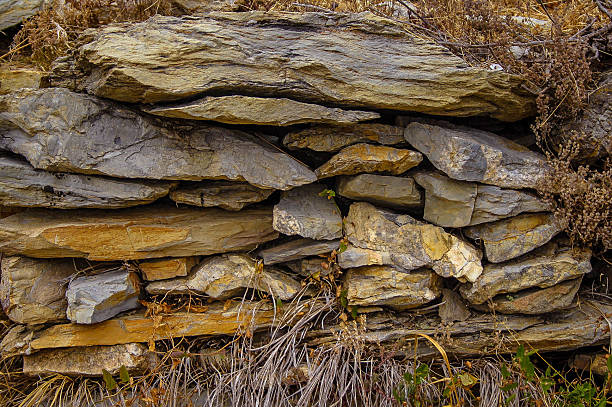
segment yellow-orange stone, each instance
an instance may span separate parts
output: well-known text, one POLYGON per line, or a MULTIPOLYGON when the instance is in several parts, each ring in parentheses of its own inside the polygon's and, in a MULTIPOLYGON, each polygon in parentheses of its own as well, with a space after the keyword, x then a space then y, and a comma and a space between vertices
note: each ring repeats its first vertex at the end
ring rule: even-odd
POLYGON ((147 281, 152 281, 168 279, 176 277, 182 277, 187 276, 192 267, 196 265, 198 261, 198 257, 182 257, 180 258, 173 258, 149 260, 140 262, 139 267, 147 281))

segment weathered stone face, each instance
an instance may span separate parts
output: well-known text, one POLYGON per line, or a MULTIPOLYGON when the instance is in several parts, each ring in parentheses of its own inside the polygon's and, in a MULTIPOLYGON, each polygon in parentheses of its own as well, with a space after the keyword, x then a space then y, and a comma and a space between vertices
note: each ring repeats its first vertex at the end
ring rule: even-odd
POLYGON ((250 204, 260 202, 268 198, 275 191, 272 189, 261 189, 247 183, 243 183, 222 181, 208 181, 192 185, 182 185, 177 189, 170 193, 170 197, 174 202, 203 207, 219 207, 226 210, 237 211, 250 204))
MULTIPOLYGON (((349 242, 367 255, 360 258, 363 262, 355 262, 350 266, 376 265, 393 265, 408 270, 425 266, 430 267, 442 277, 455 277, 463 281, 475 281, 482 271, 481 254, 473 246, 446 232, 442 228, 420 222, 407 215, 402 215, 377 208, 367 203, 353 203, 345 220, 345 232, 349 242)), ((351 257, 351 247, 339 255, 339 264, 345 268, 344 259, 351 257)))
POLYGON ((430 270, 408 271, 401 270, 388 266, 367 266, 348 270, 345 277, 345 286, 347 290, 347 298, 349 305, 361 306, 382 305, 388 306, 398 309, 405 309, 414 308, 432 301, 440 295, 441 278, 430 270))
POLYGON ((206 294, 216 299, 226 299, 237 295, 246 288, 252 288, 267 292, 273 296, 285 301, 294 297, 301 287, 299 282, 273 268, 259 270, 257 264, 246 254, 225 254, 209 258, 198 265, 188 277, 154 282, 147 285, 146 290, 151 294, 187 294, 191 292, 206 294))
POLYGON ((404 128, 402 127, 376 123, 364 123, 360 124, 337 126, 315 126, 305 129, 293 131, 287 134, 283 140, 283 144, 290 149, 302 149, 306 148, 311 150, 325 152, 336 152, 347 146, 359 143, 376 143, 384 145, 392 145, 406 143, 403 136, 404 128))
POLYGON ((87 208, 122 208, 150 203, 168 194, 174 183, 114 179, 91 175, 87 175, 63 173, 51 173, 35 169, 28 163, 20 159, 0 155, 0 205, 23 207, 46 207, 62 209, 87 208))
POLYGON ((155 102, 179 100, 210 92, 228 94, 271 95, 324 104, 338 104, 375 109, 385 109, 455 116, 488 115, 504 120, 514 121, 535 113, 534 97, 519 90, 522 80, 502 72, 472 68, 444 48, 405 32, 402 26, 390 20, 364 13, 352 14, 251 12, 247 13, 214 13, 184 19, 156 16, 142 23, 118 24, 103 27, 89 37, 93 41, 78 48, 76 60, 87 77, 80 86, 99 96, 126 102, 155 102))
POLYGON ((486 185, 454 180, 438 172, 419 172, 412 176, 418 184, 425 189, 425 202, 424 219, 437 225, 447 227, 461 227, 480 224, 518 215, 523 212, 538 212, 550 210, 550 206, 531 193, 520 191, 500 188, 496 186, 486 185))
POLYGON ((286 262, 303 258, 310 256, 319 255, 329 253, 333 250, 339 248, 340 240, 318 241, 310 239, 297 239, 282 244, 261 250, 257 253, 259 257, 261 257, 266 265, 286 262))
POLYGON ((1 31, 19 24, 25 19, 35 14, 42 6, 45 2, 45 0, 3 0, 0 4, 0 31, 1 31))
POLYGON ((78 277, 71 281, 66 292, 66 297, 68 304, 66 315, 72 322, 80 324, 93 324, 107 320, 122 312, 138 308, 139 281, 137 276, 125 269, 121 269, 91 276, 78 277))
POLYGON ((339 177, 337 184, 337 191, 342 196, 354 200, 361 201, 365 201, 382 206, 397 208, 412 208, 421 206, 422 201, 420 192, 415 185, 413 178, 407 177, 398 177, 369 174, 362 174, 357 176, 347 177, 339 177))
POLYGON ((325 194, 325 186, 313 184, 282 192, 280 202, 273 208, 273 226, 276 231, 289 235, 299 235, 307 238, 327 240, 332 240, 342 237, 342 219, 340 211, 333 198, 329 199, 325 194))
POLYGON ((2 278, 0 288, 0 299, 5 313, 12 321, 23 324, 41 324, 66 320, 66 309, 67 305, 65 293, 70 277, 78 271, 74 266, 79 263, 71 259, 59 259, 45 260, 14 256, 6 256, 1 259, 2 278))
POLYGON ((458 321, 464 321, 468 319, 471 314, 460 295, 454 291, 444 288, 442 291, 442 302, 438 309, 438 313, 442 322, 445 323, 450 323, 458 321))
POLYGON ((420 153, 404 149, 400 149, 384 146, 378 146, 366 144, 356 144, 351 146, 344 148, 327 162, 315 170, 315 173, 319 179, 342 175, 352 175, 367 172, 383 172, 396 175, 401 174, 418 165, 422 160, 422 156, 420 153))
POLYGON ((287 154, 268 145, 256 137, 240 131, 205 125, 165 123, 104 100, 58 88, 23 90, 0 98, 0 148, 22 155, 36 168, 47 170, 106 175, 114 177, 185 180, 222 179, 245 181, 263 188, 287 189, 316 181, 316 177, 312 171, 287 154))
POLYGON ((484 242, 486 258, 491 262, 498 263, 523 255, 547 243, 563 229, 555 219, 554 215, 549 213, 539 213, 537 214, 526 214, 495 222, 479 225, 464 229, 465 235, 472 239, 484 242))
POLYGON ((178 277, 182 277, 187 276, 190 271, 198 262, 198 257, 190 257, 171 258, 147 260, 139 262, 138 267, 141 271, 145 280, 150 281, 163 280, 178 277))
POLYGON ((329 274, 331 270, 330 266, 324 269, 323 264, 328 262, 324 258, 318 257, 313 257, 309 258, 306 258, 286 263, 284 264, 288 267, 295 273, 300 275, 304 277, 317 276, 325 276, 329 274))
POLYGON ((442 171, 452 178, 458 180, 479 182, 494 185, 505 188, 532 188, 545 178, 549 168, 544 156, 528 149, 510 140, 488 132, 441 122, 437 125, 412 122, 406 127, 404 135, 407 142, 426 156, 436 168, 442 171))
POLYGON ((0 219, 0 250, 9 255, 18 254, 42 258, 65 257, 86 257, 92 260, 119 260, 206 255, 230 251, 249 250, 266 241, 275 239, 278 235, 272 228, 272 209, 258 209, 229 212, 217 209, 181 208, 162 205, 150 206, 109 211, 93 210, 56 211, 41 209, 31 209, 0 219))
POLYGON ((143 109, 147 112, 155 115, 174 118, 200 120, 208 120, 231 124, 242 124, 284 126, 306 123, 344 124, 380 118, 379 113, 331 108, 309 103, 305 103, 285 98, 268 98, 234 95, 232 96, 208 97, 184 104, 143 109))
POLYGON ((9 63, 0 65, 0 95, 8 94, 23 88, 31 88, 36 89, 40 87, 42 78, 45 73, 43 71, 35 69, 31 67, 23 67, 15 66, 12 64, 9 63))
POLYGON ((577 278, 591 271, 590 257, 592 253, 588 250, 560 247, 557 243, 553 242, 548 245, 520 259, 501 264, 489 264, 485 265, 482 275, 472 283, 462 286, 460 291, 462 296, 474 304, 480 304, 500 294, 513 293, 534 287, 547 288, 564 281, 577 278))
POLYGON ((566 281, 544 289, 530 289, 510 295, 499 295, 484 303, 475 307, 483 311, 492 311, 507 314, 542 314, 562 310, 571 306, 581 285, 582 277, 577 278, 577 279, 566 281))
POLYGON ((42 350, 30 355, 24 355, 23 373, 27 375, 51 375, 56 374, 82 376, 102 376, 103 369, 114 375, 118 374, 121 368, 125 367, 129 373, 139 373, 154 368, 159 362, 159 358, 144 345, 135 343, 110 346, 97 346, 42 350))

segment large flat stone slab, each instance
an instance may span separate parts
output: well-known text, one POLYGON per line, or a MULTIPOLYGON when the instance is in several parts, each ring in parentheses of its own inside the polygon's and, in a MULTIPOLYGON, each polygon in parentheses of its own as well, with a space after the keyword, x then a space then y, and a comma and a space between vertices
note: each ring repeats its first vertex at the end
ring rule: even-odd
POLYGON ((150 203, 168 194, 174 183, 115 179, 92 175, 61 173, 52 173, 42 170, 35 169, 28 163, 22 159, 0 155, 0 205, 22 207, 47 207, 61 209, 88 208, 122 208, 150 203))
POLYGON ((342 237, 342 219, 340 211, 333 198, 324 194, 325 187, 318 184, 312 184, 282 192, 280 202, 273 208, 273 226, 275 230, 287 235, 299 235, 303 237, 320 240, 332 240, 342 237))
POLYGON ((330 126, 320 125, 290 132, 283 138, 283 144, 290 149, 308 149, 321 152, 336 152, 347 146, 359 143, 375 143, 385 145, 392 145, 405 143, 403 135, 404 131, 404 127, 388 125, 379 123, 363 123, 361 124, 339 126, 330 126))
POLYGON ((339 248, 340 240, 329 240, 319 241, 311 239, 297 239, 261 250, 256 254, 263 259, 265 265, 269 265, 301 259, 310 256, 319 255, 332 252, 334 250, 339 248))
POLYGON ((315 173, 319 179, 332 177, 340 175, 352 175, 366 172, 382 172, 396 175, 401 174, 418 165, 422 160, 422 155, 415 151, 404 149, 397 149, 392 147, 371 145, 362 143, 353 145, 346 147, 336 154, 328 161, 315 170, 315 173))
POLYGON ((326 107, 317 104, 307 103, 285 98, 266 98, 236 95, 228 96, 207 97, 183 104, 159 107, 145 108, 146 112, 159 116, 184 119, 201 120, 208 120, 230 124, 288 126, 297 124, 310 123, 344 124, 376 119, 380 117, 379 113, 326 107))
POLYGON ((58 349, 49 349, 23 356, 23 374, 35 376, 59 374, 73 376, 102 376, 104 369, 112 375, 117 375, 123 367, 130 373, 140 373, 152 369, 159 363, 159 359, 155 353, 149 351, 146 345, 135 343, 110 346, 94 346, 58 349))
POLYGON ((550 213, 537 213, 533 214, 525 214, 495 222, 478 225, 464 229, 465 236, 480 241, 484 244, 486 257, 490 262, 498 263, 515 258, 531 251, 547 243, 556 235, 562 231, 562 227, 556 220, 554 215, 550 213))
POLYGON ((57 211, 46 209, 31 209, 0 219, 0 251, 8 255, 18 254, 41 258, 66 257, 85 257, 91 260, 120 260, 207 255, 225 252, 253 249, 260 243, 275 239, 279 234, 272 229, 272 208, 244 210, 239 212, 229 212, 218 209, 180 208, 163 205, 155 205, 109 211, 92 209, 68 211, 57 211))
POLYGON ((563 247, 554 242, 520 259, 501 264, 486 264, 480 277, 470 284, 463 285, 460 290, 462 296, 474 304, 480 304, 500 294, 513 293, 535 287, 544 288, 551 287, 566 280, 575 279, 591 271, 591 266, 590 262, 591 252, 585 249, 563 247))
POLYGON ((79 271, 76 267, 78 263, 71 259, 35 259, 17 256, 3 256, 1 264, 2 273, 0 288, 0 298, 4 312, 12 321, 22 324, 41 324, 54 322, 65 321, 67 304, 65 296, 66 289, 71 276, 79 271))
POLYGON ((261 189, 247 183, 220 181, 206 181, 191 185, 181 185, 178 189, 174 190, 170 193, 170 197, 174 202, 203 207, 219 207, 226 210, 237 211, 250 204, 260 202, 268 198, 275 191, 272 189, 261 189))
POLYGON ((382 206, 396 208, 413 208, 421 206, 422 202, 421 193, 416 186, 413 178, 409 177, 402 177, 386 176, 370 174, 362 174, 357 176, 347 177, 339 177, 337 184, 337 192, 343 197, 358 201, 365 201, 382 206))
POLYGON ((26 89, 0 97, 0 148, 23 156, 36 168, 57 172, 96 174, 125 178, 188 180, 219 179, 245 181, 262 188, 285 190, 315 181, 316 177, 311 170, 284 152, 245 132, 202 124, 177 124, 142 114, 108 101, 58 88, 36 90, 26 89))
POLYGON ((410 111, 449 116, 489 115, 502 120, 513 121, 535 114, 534 96, 520 89, 523 80, 503 72, 473 68, 441 46, 408 33, 401 24, 371 14, 247 12, 243 13, 213 13, 182 18, 156 16, 142 23, 116 24, 106 26, 81 39, 86 43, 77 50, 75 60, 85 79, 77 86, 101 97, 127 102, 146 102, 175 101, 206 93, 285 97, 300 101, 324 104, 338 104, 360 108, 410 111))
POLYGON ((544 156, 514 142, 492 133, 466 127, 453 125, 449 123, 441 122, 437 125, 413 122, 406 127, 404 135, 407 142, 427 157, 435 167, 452 178, 458 180, 478 182, 494 185, 505 188, 533 188, 540 182, 544 180, 549 168, 544 156))
POLYGON ((418 221, 409 216, 377 208, 368 203, 358 202, 351 205, 348 215, 345 219, 345 234, 351 244, 346 251, 339 254, 338 260, 341 267, 355 267, 369 265, 391 265, 407 270, 411 270, 422 267, 431 267, 435 272, 443 277, 455 277, 462 281, 475 281, 482 272, 481 253, 474 247, 439 227, 418 221), (353 246, 356 252, 366 254, 362 256, 354 256, 353 246))
POLYGON ((345 276, 344 285, 347 291, 347 298, 349 305, 363 306, 385 305, 399 310, 414 308, 432 301, 440 295, 442 281, 440 277, 430 270, 406 271, 387 266, 367 266, 348 270, 345 276))

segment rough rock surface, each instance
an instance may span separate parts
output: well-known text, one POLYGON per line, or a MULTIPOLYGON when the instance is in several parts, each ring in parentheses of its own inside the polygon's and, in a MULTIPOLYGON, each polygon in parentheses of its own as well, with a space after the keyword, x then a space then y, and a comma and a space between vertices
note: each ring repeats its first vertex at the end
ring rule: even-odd
POLYGON ((462 281, 475 281, 482 272, 481 253, 471 245, 446 232, 440 227, 420 222, 407 215, 403 215, 380 209, 368 203, 360 202, 351 205, 348 215, 345 219, 345 234, 352 246, 377 256, 364 256, 361 260, 350 265, 344 264, 344 259, 351 259, 350 247, 338 256, 340 267, 347 267, 369 265, 393 265, 408 270, 425 266, 430 267, 442 277, 455 277, 462 281))
POLYGON ((325 254, 339 248, 340 240, 318 241, 310 239, 297 239, 282 244, 261 250, 257 253, 259 257, 263 258, 264 264, 268 265, 296 260, 310 256, 325 254))
POLYGON ((405 143, 404 136, 404 127, 375 123, 358 124, 341 126, 313 126, 309 128, 293 131, 287 134, 283 139, 283 144, 290 149, 302 149, 306 148, 311 150, 323 152, 336 152, 347 146, 359 143, 376 143, 384 145, 392 145, 405 143))
POLYGON ((45 209, 31 209, 0 219, 0 250, 8 255, 20 254, 32 257, 50 258, 55 257, 85 257, 91 260, 119 260, 206 255, 224 252, 253 249, 260 243, 275 239, 279 234, 272 229, 272 209, 249 209, 238 212, 229 212, 218 209, 180 208, 162 205, 155 205, 109 211, 92 209, 67 211, 56 211, 45 209))
POLYGON ((424 219, 440 226, 447 227, 461 227, 490 222, 514 216, 524 212, 539 212, 549 210, 550 206, 531 193, 462 181, 453 180, 438 172, 420 172, 412 175, 418 184, 425 189, 425 202, 424 219))
POLYGON ((458 321, 465 321, 472 315, 460 295, 454 291, 444 288, 442 291, 442 302, 438 309, 438 313, 442 322, 445 323, 450 323, 458 321))
POLYGON ((62 321, 66 320, 66 311, 67 303, 65 297, 66 288, 71 276, 77 272, 74 259, 34 259, 16 256, 6 256, 2 258, 1 265, 2 274, 0 288, 0 298, 4 312, 12 321, 23 324, 39 324, 62 321))
POLYGON ((77 49, 76 62, 86 77, 79 86, 98 96, 128 102, 154 102, 179 100, 206 93, 245 94, 256 96, 281 96, 315 103, 407 111, 456 116, 487 115, 512 122, 535 113, 534 97, 521 90, 522 79, 503 72, 473 68, 444 48, 406 32, 400 24, 368 13, 353 14, 248 12, 244 13, 213 13, 196 17, 182 18, 156 16, 142 23, 116 24, 105 26, 83 40, 90 42, 77 49))
POLYGON ((571 306, 582 282, 582 276, 577 279, 566 281, 544 289, 529 289, 510 295, 509 294, 497 296, 477 307, 479 309, 483 311, 492 311, 507 314, 530 314, 537 315, 562 310, 571 306))
POLYGON ((472 181, 495 185, 505 188, 532 188, 539 182, 544 180, 549 168, 544 156, 528 149, 510 140, 492 133, 442 122, 437 125, 413 122, 406 127, 404 134, 406 141, 428 158, 434 166, 456 180, 472 181))
POLYGON ((332 240, 342 237, 342 219, 340 211, 333 198, 329 199, 324 193, 325 187, 317 184, 312 184, 282 192, 280 202, 273 208, 273 226, 275 230, 287 235, 299 235, 303 237, 321 240, 332 240))
POLYGON ((327 263, 326 259, 319 257, 312 257, 293 261, 285 264, 288 267, 294 272, 299 275, 304 277, 317 276, 324 276, 328 275, 331 271, 331 267, 324 268, 322 264, 327 263))
POLYGON ((385 172, 396 175, 401 174, 418 165, 422 160, 422 155, 415 151, 384 146, 378 146, 366 144, 356 144, 344 148, 325 163, 315 170, 315 173, 319 179, 331 177, 339 175, 352 175, 367 172, 385 172))
POLYGON ((237 211, 252 203, 260 202, 268 198, 275 191, 272 189, 261 189, 247 183, 243 183, 223 181, 206 181, 193 185, 182 185, 177 189, 170 193, 170 198, 176 202, 195 206, 206 207, 219 207, 226 210, 237 211))
POLYGON ((379 113, 331 108, 315 104, 301 102, 285 98, 266 98, 236 95, 230 96, 207 97, 183 104, 143 109, 149 113, 160 116, 183 119, 208 120, 230 124, 242 124, 284 126, 306 123, 316 123, 339 124, 351 123, 380 118, 379 113))
POLYGON ((362 306, 385 305, 401 310, 418 307, 431 301, 439 296, 442 281, 440 277, 430 270, 405 271, 388 266, 367 266, 348 270, 345 276, 344 286, 347 291, 347 298, 349 305, 362 306))
POLYGON ((138 308, 139 281, 136 275, 123 268, 118 270, 106 272, 95 275, 78 277, 71 281, 66 292, 66 297, 68 304, 66 312, 68 319, 75 323, 82 324, 93 324, 107 320, 122 312, 138 308))
POLYGON ((190 271, 198 262, 198 257, 190 257, 171 258, 147 260, 139 262, 138 267, 141 271, 145 280, 152 281, 168 279, 178 277, 184 277, 188 275, 190 271))
POLYGON ((460 291, 462 296, 474 304, 481 304, 487 300, 499 294, 512 293, 534 287, 547 288, 566 280, 577 278, 591 271, 591 266, 590 262, 591 252, 585 249, 573 249, 559 246, 555 241, 520 259, 501 264, 487 264, 479 278, 471 284, 467 284, 461 287, 460 291))
POLYGON ((364 201, 383 206, 397 208, 412 208, 421 206, 422 202, 421 194, 415 185, 414 179, 410 177, 402 177, 386 176, 370 174, 362 174, 356 176, 339 178, 337 184, 337 192, 342 196, 353 200, 364 201))
POLYGON ((90 96, 71 92, 65 89, 50 88, 35 90, 26 89, 0 98, 0 148, 24 156, 36 169, 104 175, 123 178, 143 178, 185 180, 222 179, 245 181, 263 188, 287 189, 316 181, 316 177, 312 171, 285 153, 244 132, 202 124, 195 125, 171 123, 140 114, 119 105, 90 96))
POLYGON ((16 91, 23 88, 31 88, 36 89, 40 87, 42 79, 45 73, 42 71, 29 67, 24 67, 16 66, 12 63, 8 63, 0 66, 0 95, 2 95, 16 91))
POLYGON ((4 30, 11 27, 20 24, 25 19, 35 14, 45 2, 44 0, 2 0, 0 3, 0 31, 4 30))
POLYGON ((188 277, 154 282, 147 285, 146 290, 151 294, 187 294, 191 292, 205 294, 216 299, 226 299, 237 295, 246 288, 251 288, 267 292, 273 296, 285 300, 289 300, 294 297, 301 287, 299 282, 275 269, 259 269, 255 261, 245 254, 226 254, 206 259, 194 269, 188 277))
POLYGON ((174 183, 114 179, 91 175, 60 173, 51 173, 41 170, 36 170, 27 162, 17 158, 0 155, 0 205, 23 207, 49 207, 61 209, 88 208, 122 208, 150 203, 168 194, 174 183))
POLYGON ((43 350, 30 355, 24 355, 23 372, 28 375, 49 375, 56 374, 80 376, 102 376, 103 369, 107 371, 112 375, 117 375, 122 367, 126 368, 129 373, 139 373, 154 368, 159 361, 158 357, 143 344, 131 343, 111 346, 96 346, 77 348, 55 349, 43 350))
POLYGON ((547 243, 563 229, 555 219, 554 215, 549 213, 537 213, 535 214, 525 214, 491 223, 483 224, 464 229, 465 235, 472 239, 482 241, 484 245, 487 259, 492 262, 498 263, 515 258, 531 251, 547 243))

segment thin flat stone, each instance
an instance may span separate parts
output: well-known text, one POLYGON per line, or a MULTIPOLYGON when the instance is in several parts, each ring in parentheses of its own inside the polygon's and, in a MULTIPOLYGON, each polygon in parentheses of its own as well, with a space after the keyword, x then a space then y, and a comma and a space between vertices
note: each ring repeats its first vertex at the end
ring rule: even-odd
POLYGON ((319 241, 310 239, 297 239, 261 250, 257 253, 259 257, 263 258, 264 264, 267 265, 287 262, 311 256, 329 253, 339 248, 340 240, 319 241))
POLYGON ((411 208, 420 207, 422 203, 421 193, 415 185, 414 179, 410 177, 399 177, 368 174, 362 174, 357 176, 347 177, 339 177, 337 183, 337 190, 338 194, 346 198, 358 201, 365 201, 382 206, 397 208, 411 208))
POLYGON ((247 183, 220 181, 206 181, 192 185, 182 185, 177 189, 173 190, 169 195, 172 200, 179 203, 203 207, 219 207, 226 210, 234 211, 238 211, 250 204, 260 202, 268 198, 275 191, 272 189, 261 189, 247 183))
POLYGON ((143 260, 138 263, 138 267, 142 273, 145 280, 150 281, 163 280, 178 277, 182 277, 187 276, 190 271, 198 262, 199 257, 192 256, 190 257, 168 258, 161 259, 143 260))

